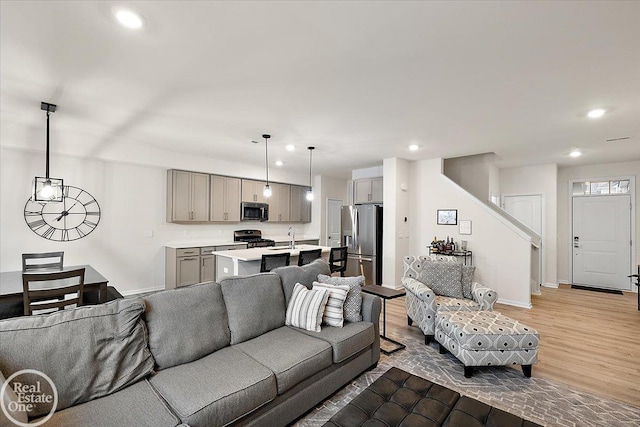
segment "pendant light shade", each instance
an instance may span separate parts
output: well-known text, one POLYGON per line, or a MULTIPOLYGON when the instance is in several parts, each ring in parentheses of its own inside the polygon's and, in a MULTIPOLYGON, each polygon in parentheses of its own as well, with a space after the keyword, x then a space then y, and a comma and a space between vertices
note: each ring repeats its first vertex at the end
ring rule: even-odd
POLYGON ((309 154, 309 189, 307 190, 306 199, 310 201, 314 200, 314 196, 312 188, 312 154, 315 147, 311 146, 309 148, 308 146, 309 154))
POLYGON ((51 178, 49 174, 49 142, 50 138, 49 123, 49 118, 50 114, 56 111, 56 105, 44 102, 41 102, 41 110, 46 111, 47 124, 46 131, 46 166, 45 177, 34 177, 32 185, 32 200, 36 202, 63 202, 63 179, 51 178))
POLYGON ((268 134, 265 134, 261 136, 265 139, 265 154, 266 176, 266 184, 263 190, 263 196, 267 198, 271 197, 272 193, 271 186, 270 188, 269 181, 269 174, 268 151, 268 139, 272 136, 268 134))

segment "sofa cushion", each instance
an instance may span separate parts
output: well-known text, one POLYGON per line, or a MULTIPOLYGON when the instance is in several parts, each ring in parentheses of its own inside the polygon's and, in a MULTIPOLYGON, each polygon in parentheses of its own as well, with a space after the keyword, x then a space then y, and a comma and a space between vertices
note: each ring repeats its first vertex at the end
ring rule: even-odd
MULTIPOLYGON (((159 397, 146 380, 142 380, 113 394, 60 411, 56 412, 46 424, 47 427, 86 426, 114 427, 131 426, 143 426, 172 427, 181 424, 180 420, 168 409, 165 402, 159 397)), ((40 420, 34 420, 35 424, 40 420)))
POLYGON ((318 281, 322 283, 326 283, 334 285, 345 285, 349 286, 350 290, 345 301, 344 308, 344 314, 345 320, 352 322, 357 322, 362 320, 361 311, 362 300, 361 289, 365 282, 365 276, 347 277, 333 277, 328 275, 320 274, 318 277, 318 281))
POLYGON ((220 281, 222 292, 228 315, 228 323, 231 335, 231 344, 236 344, 261 335, 271 330, 284 326, 286 307, 280 277, 273 273, 261 273, 255 275, 225 278, 220 281))
POLYGON ((145 297, 146 308, 144 317, 147 323, 150 349, 154 357, 158 369, 163 369, 198 359, 230 344, 230 334, 225 306, 220 285, 215 282, 198 285, 155 293, 145 297))
POLYGON ((154 389, 165 399, 184 423, 192 427, 205 426, 220 426, 225 425, 275 398, 276 394, 276 381, 273 373, 252 358, 232 347, 226 347, 198 360, 160 371, 149 380, 154 389))
POLYGON ((332 350, 330 345, 325 341, 308 336, 293 328, 287 327, 282 327, 250 340, 232 347, 243 352, 271 370, 276 376, 278 395, 283 393, 300 382, 332 364, 332 350))
POLYGON ((473 278, 475 270, 475 266, 462 265, 461 278, 463 297, 469 299, 473 299, 472 288, 473 278))
POLYGON ((332 346, 333 358, 334 363, 342 362, 362 350, 373 344, 375 337, 375 331, 373 323, 363 321, 353 323, 349 322, 345 322, 342 328, 326 326, 319 332, 314 332, 302 330, 297 330, 303 333, 310 336, 327 342, 332 346))
POLYGON ((317 280, 319 274, 331 275, 328 263, 323 259, 317 259, 312 262, 301 267, 297 266, 291 266, 279 267, 273 270, 272 271, 280 276, 282 283, 283 290, 285 295, 286 303, 288 305, 296 283, 300 283, 311 289, 313 282, 317 280))
POLYGON ((342 327, 344 322, 344 313, 343 309, 346 298, 350 289, 347 285, 337 286, 325 283, 313 282, 313 289, 326 289, 329 293, 329 297, 322 316, 322 322, 327 325, 337 327, 342 327))
MULTIPOLYGON (((7 377, 22 369, 36 369, 49 376, 56 386, 58 393, 58 410, 110 394, 135 382, 152 372, 155 363, 147 345, 145 324, 140 318, 144 310, 144 301, 139 298, 129 298, 94 306, 86 306, 60 311, 47 315, 38 315, 0 321, 0 371, 7 377)), ((36 405, 35 410, 29 413, 30 417, 45 415, 50 409, 41 405, 36 405)), ((33 385, 39 378, 20 375, 20 383, 33 385)))
POLYGON ((296 284, 290 301, 289 302, 286 313, 285 325, 301 328, 312 331, 320 331, 323 314, 330 292, 326 289, 307 289, 304 285, 296 284))
POLYGON ((435 294, 454 298, 463 298, 462 285, 461 279, 462 275, 462 268, 461 264, 453 262, 435 261, 423 261, 422 274, 420 274, 418 280, 425 284, 434 291, 435 294))

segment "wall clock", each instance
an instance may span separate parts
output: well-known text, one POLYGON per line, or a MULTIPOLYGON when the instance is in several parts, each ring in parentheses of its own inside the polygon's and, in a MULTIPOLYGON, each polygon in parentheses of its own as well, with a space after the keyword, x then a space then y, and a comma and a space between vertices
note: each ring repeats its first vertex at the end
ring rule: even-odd
POLYGON ((91 194, 81 188, 65 185, 63 191, 64 197, 62 202, 49 203, 35 202, 29 199, 24 207, 24 217, 27 224, 33 232, 46 239, 54 241, 73 241, 84 237, 91 233, 97 226, 100 220, 101 213, 99 204, 91 194))

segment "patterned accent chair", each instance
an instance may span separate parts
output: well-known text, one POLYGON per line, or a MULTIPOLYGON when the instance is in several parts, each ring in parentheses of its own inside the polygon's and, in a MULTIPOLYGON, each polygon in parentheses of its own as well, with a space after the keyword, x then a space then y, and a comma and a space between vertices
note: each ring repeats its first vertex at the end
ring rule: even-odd
POLYGON ((473 281, 475 267, 463 265, 454 257, 429 255, 425 256, 404 256, 404 273, 401 281, 406 290, 406 299, 407 319, 410 327, 415 321, 425 336, 425 344, 429 344, 434 337, 436 316, 436 311, 452 311, 456 310, 474 311, 483 310, 492 311, 498 296, 496 291, 473 281))

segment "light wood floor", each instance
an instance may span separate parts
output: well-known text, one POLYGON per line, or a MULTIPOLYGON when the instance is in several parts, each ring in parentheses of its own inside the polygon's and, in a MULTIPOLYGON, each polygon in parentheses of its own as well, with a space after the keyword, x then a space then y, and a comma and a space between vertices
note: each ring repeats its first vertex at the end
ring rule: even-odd
MULTIPOLYGON (((561 285, 559 289, 542 288, 542 296, 532 296, 533 309, 524 309, 496 303, 495 310, 537 329, 541 337, 538 353, 539 361, 533 368, 533 376, 542 377, 599 395, 640 407, 640 313, 637 309, 637 293, 627 293, 620 295, 572 289, 567 285, 561 285)), ((387 301, 387 331, 391 333, 397 328, 402 328, 418 339, 424 339, 418 327, 407 327, 405 302, 403 298, 387 301)))

